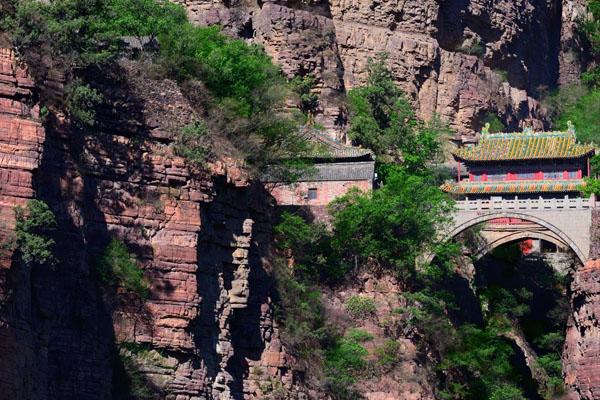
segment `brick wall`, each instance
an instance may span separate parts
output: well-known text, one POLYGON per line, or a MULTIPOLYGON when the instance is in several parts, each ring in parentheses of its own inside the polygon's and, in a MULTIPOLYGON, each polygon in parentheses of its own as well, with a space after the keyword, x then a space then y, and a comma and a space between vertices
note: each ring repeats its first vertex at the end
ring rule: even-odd
POLYGON ((363 191, 368 191, 373 188, 373 184, 371 180, 358 180, 356 181, 332 181, 300 182, 289 185, 281 185, 271 189, 271 193, 276 200, 279 206, 299 206, 306 210, 310 211, 315 219, 322 220, 327 220, 326 206, 333 200, 345 194, 352 188, 357 188, 363 191), (310 189, 316 189, 316 198, 310 199, 308 195, 310 189))

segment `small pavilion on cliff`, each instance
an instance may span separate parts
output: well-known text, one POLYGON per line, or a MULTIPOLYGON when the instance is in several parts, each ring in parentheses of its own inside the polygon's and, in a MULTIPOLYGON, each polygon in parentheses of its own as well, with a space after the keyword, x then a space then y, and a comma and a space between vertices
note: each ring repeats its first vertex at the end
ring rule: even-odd
POLYGON ((514 133, 489 133, 489 124, 483 129, 481 138, 478 144, 459 148, 453 151, 453 156, 457 163, 458 179, 453 182, 446 182, 441 188, 459 199, 478 199, 495 197, 508 198, 554 198, 579 194, 581 186, 585 184, 583 178, 590 175, 589 159, 594 155, 594 147, 577 143, 573 125, 569 122, 568 131, 536 132, 530 129, 514 133))

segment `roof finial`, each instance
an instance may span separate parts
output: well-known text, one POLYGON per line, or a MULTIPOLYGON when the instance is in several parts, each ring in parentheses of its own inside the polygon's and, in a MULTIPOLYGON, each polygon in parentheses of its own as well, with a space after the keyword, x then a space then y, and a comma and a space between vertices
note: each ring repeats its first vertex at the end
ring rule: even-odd
POLYGON ((486 135, 489 134, 490 124, 491 123, 487 122, 482 129, 482 135, 486 135))
POLYGON ((572 134, 575 134, 575 129, 574 125, 571 120, 568 120, 567 123, 568 128, 568 132, 572 134))

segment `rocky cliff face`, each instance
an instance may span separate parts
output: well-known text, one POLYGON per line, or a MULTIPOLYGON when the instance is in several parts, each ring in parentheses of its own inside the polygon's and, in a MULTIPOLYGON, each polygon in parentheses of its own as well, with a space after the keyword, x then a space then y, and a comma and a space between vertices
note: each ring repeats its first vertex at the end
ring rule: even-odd
MULTIPOLYGON (((211 164, 208 171, 192 171, 170 151, 171 134, 191 120, 193 112, 173 81, 152 81, 137 65, 124 63, 119 71, 128 84, 105 83, 114 106, 99 115, 99 125, 92 131, 72 129, 60 114, 44 128, 40 121, 35 88, 24 67, 20 67, 11 51, 1 50, 0 59, 0 209, 3 241, 11 235, 14 220, 13 207, 34 196, 45 200, 58 215, 57 249, 58 263, 54 267, 24 266, 8 252, 3 254, 0 278, 2 301, 0 332, 0 399, 100 399, 124 397, 123 387, 117 387, 125 370, 133 368, 159 398, 188 399, 263 397, 262 390, 272 381, 283 382, 287 391, 294 388, 293 363, 282 347, 271 304, 272 285, 264 258, 270 249, 270 199, 258 186, 250 184, 231 160, 211 164), (128 292, 113 293, 99 289, 93 266, 111 237, 121 238, 138 258, 151 284, 150 297, 144 301, 128 292)), ((60 91, 60 78, 48 83, 60 91)))
POLYGON ((569 395, 569 399, 580 400, 590 400, 600 397, 600 366, 598 359, 600 352, 600 329, 598 325, 600 297, 600 214, 599 210, 594 210, 592 215, 591 242, 590 259, 584 267, 575 271, 571 288, 571 305, 573 313, 569 320, 563 358, 565 382, 572 391, 569 395))
POLYGON ((367 59, 383 52, 388 54, 388 64, 398 83, 414 102, 423 118, 429 118, 435 112, 450 123, 464 141, 472 141, 482 125, 482 119, 488 113, 498 114, 509 129, 516 129, 524 124, 547 128, 549 122, 538 100, 545 90, 577 79, 582 68, 581 45, 576 33, 575 21, 583 15, 585 0, 564 0, 540 1, 536 0, 491 2, 479 0, 465 1, 403 0, 399 1, 325 0, 303 1, 287 0, 262 2, 178 0, 186 6, 192 19, 199 24, 219 24, 232 33, 263 45, 289 76, 311 74, 317 78, 321 109, 317 119, 335 135, 342 138, 347 117, 339 98, 344 92, 365 80, 367 59))

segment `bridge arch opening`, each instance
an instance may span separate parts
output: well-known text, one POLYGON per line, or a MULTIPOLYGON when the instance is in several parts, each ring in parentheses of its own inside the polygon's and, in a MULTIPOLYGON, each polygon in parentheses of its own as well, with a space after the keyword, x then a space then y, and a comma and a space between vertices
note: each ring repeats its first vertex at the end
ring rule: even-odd
POLYGON ((529 222, 543 228, 547 232, 542 232, 535 230, 524 230, 501 236, 497 239, 485 244, 485 246, 474 254, 477 260, 495 248, 503 244, 520 239, 542 239, 561 247, 568 247, 577 257, 579 262, 584 264, 587 259, 586 255, 572 239, 560 229, 554 225, 543 219, 532 215, 515 212, 500 211, 488 213, 471 218, 453 227, 446 237, 450 240, 454 240, 463 233, 477 226, 496 220, 506 219, 511 220, 511 219, 529 222))

